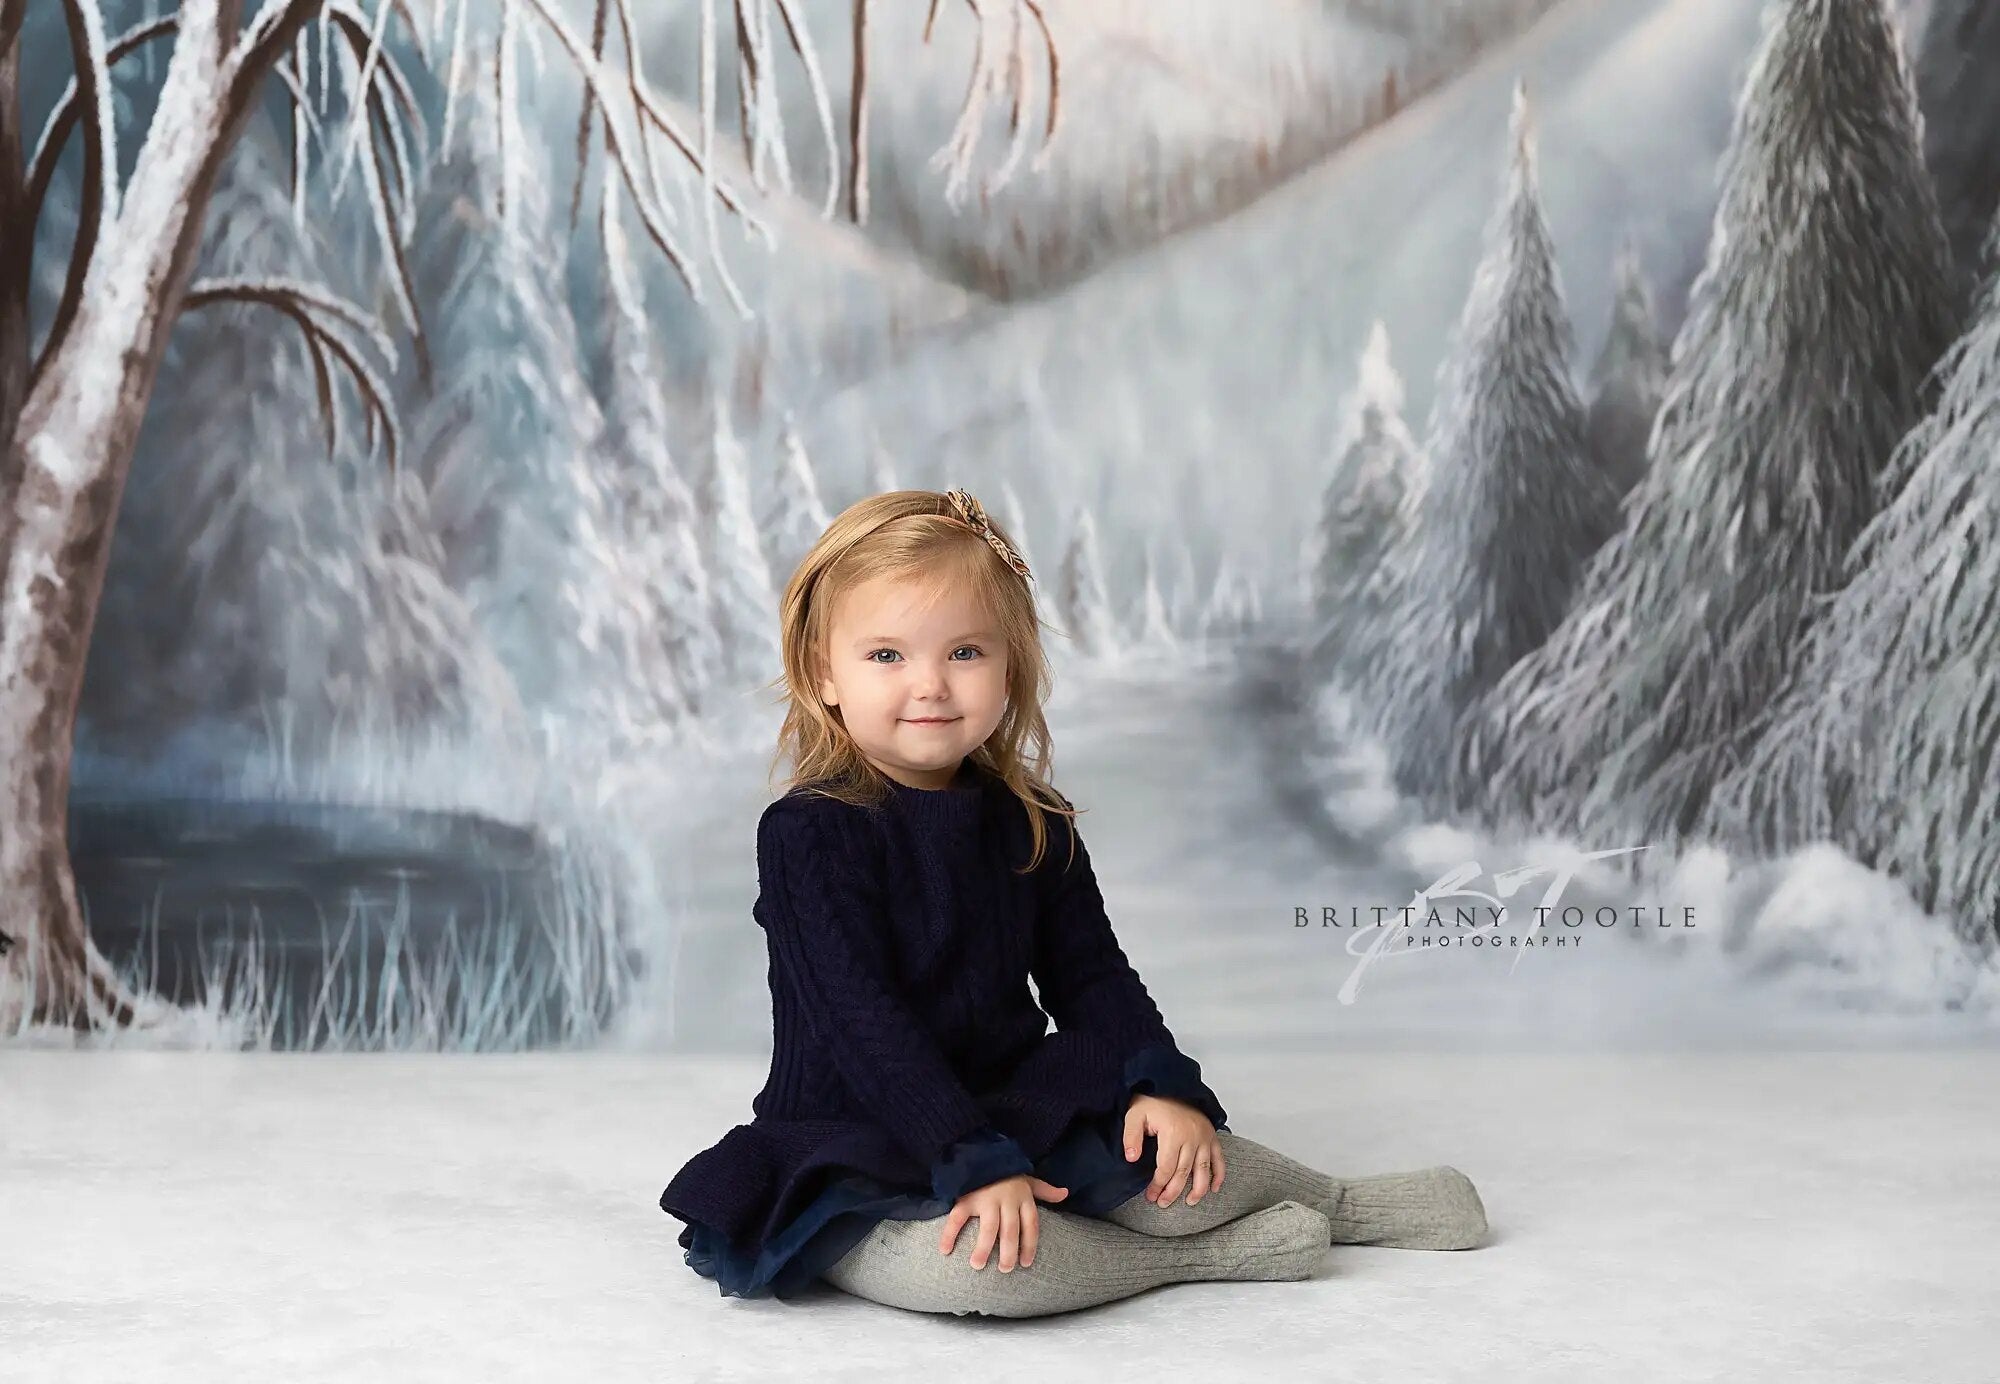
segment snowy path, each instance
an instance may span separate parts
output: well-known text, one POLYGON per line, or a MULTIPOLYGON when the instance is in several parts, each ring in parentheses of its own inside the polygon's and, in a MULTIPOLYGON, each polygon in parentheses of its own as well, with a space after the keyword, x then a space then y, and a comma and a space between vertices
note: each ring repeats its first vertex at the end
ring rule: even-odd
POLYGON ((1240 1132, 1346 1175, 1451 1162, 1479 1183, 1494 1230, 1486 1247, 1457 1254, 1335 1246, 1314 1281, 1171 1285, 1123 1302, 1039 1322, 938 1319, 881 1308, 822 1287, 810 1305, 724 1300, 683 1265, 657 1192, 682 1160, 738 1118, 763 1071, 753 1059, 611 1056, 372 1058, 0 1052, 0 1373, 11 1381, 382 1380, 928 1380, 990 1368, 1047 1381, 1158 1376, 1264 1380, 1294 1367, 1307 1377, 1411 1381, 1912 1381, 1987 1382, 2000 1331, 1990 1300, 2000 1211, 2000 1059, 1990 1054, 1386 1055, 1211 1060, 1240 1132))

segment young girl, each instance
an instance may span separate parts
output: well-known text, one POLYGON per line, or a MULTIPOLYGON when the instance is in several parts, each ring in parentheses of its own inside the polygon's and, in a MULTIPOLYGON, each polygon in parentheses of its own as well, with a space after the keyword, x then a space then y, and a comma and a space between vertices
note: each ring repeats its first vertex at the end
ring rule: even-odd
POLYGON ((1339 1180, 1229 1131, 1224 1108, 1176 1041, 1113 934, 1070 801, 1048 786, 1047 671, 1027 564, 967 492, 896 491, 859 502, 838 517, 802 561, 782 597, 782 653, 790 705, 779 747, 796 765, 791 787, 759 820, 756 920, 766 934, 775 1037, 769 1075, 745 1123, 687 1162, 661 1196, 662 1208, 687 1224, 679 1237, 687 1264, 730 1296, 792 1298, 817 1279, 876 1302, 923 1311, 1026 1317, 1081 1308, 1184 1279, 1305 1279, 1333 1241, 1445 1249, 1476 1245, 1487 1226, 1474 1186, 1454 1168, 1339 1180))

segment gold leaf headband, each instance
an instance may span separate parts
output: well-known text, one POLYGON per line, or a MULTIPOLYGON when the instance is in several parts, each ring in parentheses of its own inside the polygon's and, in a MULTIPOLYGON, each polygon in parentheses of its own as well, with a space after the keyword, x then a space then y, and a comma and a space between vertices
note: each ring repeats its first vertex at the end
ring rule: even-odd
POLYGON ((1029 567, 1019 555, 992 527, 980 502, 964 489, 955 488, 946 492, 946 497, 952 505, 962 523, 987 541, 1012 570, 1025 579, 1032 579, 1029 567))

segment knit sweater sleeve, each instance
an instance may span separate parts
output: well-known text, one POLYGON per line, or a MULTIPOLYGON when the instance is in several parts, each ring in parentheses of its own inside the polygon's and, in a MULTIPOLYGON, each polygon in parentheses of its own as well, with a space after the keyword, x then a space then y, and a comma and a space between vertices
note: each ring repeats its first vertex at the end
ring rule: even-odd
POLYGON ((896 989, 887 963, 882 909, 838 828, 816 804, 795 802, 774 804, 759 824, 760 913, 775 965, 774 1002, 796 1004, 814 1040, 827 1052, 847 1091, 891 1138, 930 1170, 932 1193, 947 1201, 1005 1177, 1031 1172, 1034 1164, 1014 1139, 996 1131, 896 989))
POLYGON ((1055 876, 1037 916, 1032 973, 1042 1004, 1059 1029, 1088 1031, 1107 1043, 1123 1064, 1123 1079, 1129 1094, 1154 1094, 1183 1101, 1198 1108, 1218 1130, 1226 1128, 1226 1110, 1202 1079, 1199 1063, 1181 1051, 1146 987, 1115 937, 1083 838, 1076 833, 1074 859, 1067 859, 1068 842, 1051 839, 1055 876))

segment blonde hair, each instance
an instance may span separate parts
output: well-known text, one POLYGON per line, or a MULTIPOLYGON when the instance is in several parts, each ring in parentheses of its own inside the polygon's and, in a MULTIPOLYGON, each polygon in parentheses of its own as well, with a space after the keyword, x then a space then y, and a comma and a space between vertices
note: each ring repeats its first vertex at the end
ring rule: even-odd
MULTIPOLYGON (((835 609, 844 594, 878 577, 915 583, 925 608, 954 591, 970 591, 998 627, 1008 654, 1008 707, 995 731, 967 757, 1006 785, 1028 813, 1033 844, 1031 859, 1017 873, 1031 873, 1045 857, 1048 814, 1073 820, 1078 811, 1047 783, 1052 747, 1044 709, 1053 681, 1040 638, 1041 621, 1027 579, 1013 569, 987 536, 965 521, 947 494, 926 490, 898 490, 859 500, 834 519, 800 562, 787 584, 780 606, 780 644, 784 673, 768 685, 789 702, 772 768, 788 757, 795 767, 787 785, 863 807, 881 806, 892 794, 889 779, 860 752, 838 711, 819 698, 835 609)), ((987 526, 1011 550, 1011 537, 988 517, 987 526)))

